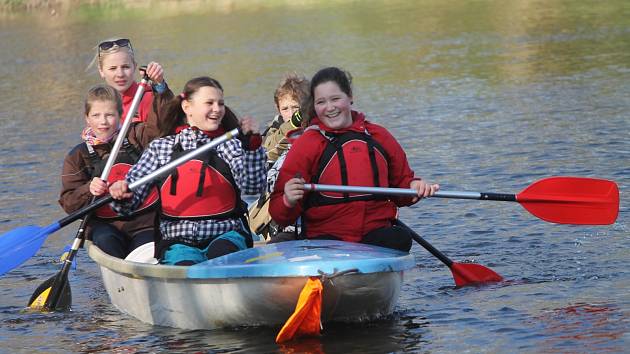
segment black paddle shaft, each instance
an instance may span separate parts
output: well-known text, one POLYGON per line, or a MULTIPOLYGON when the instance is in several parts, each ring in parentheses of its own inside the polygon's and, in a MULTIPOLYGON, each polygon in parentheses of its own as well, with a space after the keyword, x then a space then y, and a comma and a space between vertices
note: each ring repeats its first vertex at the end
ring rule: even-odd
MULTIPOLYGON (((67 281, 72 262, 78 250, 73 247, 65 258, 62 268, 54 278, 51 287, 50 293, 44 304, 44 308, 51 310, 56 310, 59 306, 60 301, 63 295, 69 292, 67 281)), ((101 198, 85 207, 78 210, 59 221, 60 228, 65 226, 75 221, 85 215, 85 217, 81 224, 77 233, 76 237, 82 237, 86 222, 89 217, 91 212, 108 203, 114 199, 110 196, 101 198)))
POLYGON ((58 221, 59 229, 64 227, 97 209, 114 200, 112 196, 107 196, 97 200, 93 203, 86 206, 74 212, 63 218, 58 221))
POLYGON ((412 229, 403 222, 397 219, 396 224, 406 229, 411 235, 414 240, 421 245, 428 251, 437 258, 450 268, 453 263, 453 261, 423 238, 412 229))
POLYGON ((516 195, 514 194, 491 193, 480 193, 480 200, 486 200, 503 201, 507 201, 516 202, 517 200, 516 195))
MULTIPOLYGON (((44 306, 45 309, 52 310, 64 309, 64 306, 59 306, 63 295, 69 294, 68 274, 69 274, 73 261, 78 251, 79 246, 73 245, 65 258, 61 269, 54 278, 49 295, 46 299, 44 306)), ((77 239, 84 239, 86 226, 88 221, 93 214, 89 211, 82 220, 75 236, 75 243, 77 239)), ((91 199, 91 204, 96 200, 96 196, 91 199)))

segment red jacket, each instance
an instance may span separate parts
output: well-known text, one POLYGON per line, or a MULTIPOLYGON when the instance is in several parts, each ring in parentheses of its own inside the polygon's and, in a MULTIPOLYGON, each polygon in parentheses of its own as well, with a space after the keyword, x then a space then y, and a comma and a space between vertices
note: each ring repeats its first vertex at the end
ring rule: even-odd
MULTIPOLYGON (((334 235, 346 241, 359 242, 365 234, 378 228, 391 226, 391 221, 396 218, 398 206, 407 206, 412 204, 412 197, 393 197, 389 200, 354 201, 347 203, 312 207, 307 209, 305 215, 307 238, 322 235, 334 235)), ((291 224, 302 214, 304 199, 293 208, 288 207, 284 201, 284 187, 287 181, 299 174, 309 183, 317 171, 319 160, 329 141, 318 131, 309 129, 294 142, 280 171, 279 176, 271 196, 269 210, 272 217, 281 227, 291 224)), ((318 124, 319 128, 326 131, 338 133, 349 131, 363 132, 367 129, 372 138, 384 148, 389 158, 389 187, 408 188, 414 176, 414 172, 410 168, 405 154, 402 148, 391 134, 381 126, 368 122, 362 113, 352 111, 353 123, 349 128, 341 130, 332 130, 320 122, 317 118, 313 118, 313 124, 318 124)))
MULTIPOLYGON (((139 105, 135 116, 134 117, 133 122, 146 122, 148 116, 152 109, 153 97, 153 93, 149 85, 145 90, 143 97, 139 105)), ((125 119, 128 111, 130 107, 136 92, 139 87, 138 83, 134 82, 122 95, 123 107, 123 113, 121 117, 121 124, 125 119)))

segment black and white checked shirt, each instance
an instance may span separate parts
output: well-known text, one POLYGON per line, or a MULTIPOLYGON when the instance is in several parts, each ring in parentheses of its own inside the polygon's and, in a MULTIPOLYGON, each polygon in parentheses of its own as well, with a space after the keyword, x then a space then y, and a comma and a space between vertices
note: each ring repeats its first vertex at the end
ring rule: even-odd
MULTIPOLYGON (((231 139, 219 145, 215 148, 219 156, 229 165, 236 183, 243 194, 258 194, 264 190, 266 182, 266 155, 262 146, 254 151, 243 150, 240 140, 236 139, 231 139)), ((204 133, 190 128, 186 128, 176 135, 168 136, 152 141, 137 163, 131 168, 126 177, 127 183, 131 183, 156 170, 170 161, 172 152, 176 141, 176 136, 184 151, 191 150, 211 141, 204 133)), ((227 232, 234 230, 242 230, 244 227, 239 219, 215 220, 169 220, 162 218, 159 222, 163 240, 175 240, 194 245, 213 239, 227 232)), ((128 200, 112 202, 112 208, 124 216, 139 207, 150 191, 150 186, 156 182, 137 187, 133 192, 133 197, 128 200)))

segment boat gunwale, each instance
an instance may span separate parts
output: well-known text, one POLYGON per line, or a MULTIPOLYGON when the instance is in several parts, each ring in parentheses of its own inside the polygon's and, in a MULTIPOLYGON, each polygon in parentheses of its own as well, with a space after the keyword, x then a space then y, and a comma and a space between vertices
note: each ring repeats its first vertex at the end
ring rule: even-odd
MULTIPOLYGON (((302 278, 312 276, 321 276, 322 274, 319 268, 324 268, 318 266, 317 273, 308 270, 312 265, 299 267, 303 270, 303 274, 259 274, 258 273, 223 276, 214 275, 208 276, 202 268, 199 272, 194 266, 180 266, 134 262, 118 258, 107 254, 91 242, 87 240, 86 245, 89 257, 101 267, 104 267, 111 271, 133 278, 155 278, 165 280, 175 280, 182 279, 203 281, 227 279, 296 278, 302 278)), ((415 258, 410 254, 394 257, 396 267, 392 268, 391 264, 384 265, 375 271, 373 265, 369 271, 362 270, 360 264, 366 260, 355 260, 359 265, 355 274, 366 274, 382 272, 401 272, 415 266, 415 258)), ((339 269, 331 266, 335 265, 335 261, 330 261, 327 265, 329 274, 339 271, 346 271, 350 269, 339 269)), ((220 267, 228 270, 231 268, 242 268, 243 264, 234 266, 226 265, 220 267)))

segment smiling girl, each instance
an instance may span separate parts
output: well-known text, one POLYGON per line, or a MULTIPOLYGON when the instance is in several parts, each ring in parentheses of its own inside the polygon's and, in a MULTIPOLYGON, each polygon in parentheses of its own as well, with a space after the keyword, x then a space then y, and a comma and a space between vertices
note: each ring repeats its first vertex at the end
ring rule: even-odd
POLYGON ((264 188, 266 175, 266 158, 257 123, 250 117, 244 117, 240 122, 232 111, 225 105, 223 89, 219 82, 209 77, 198 77, 187 82, 181 94, 175 97, 166 111, 171 125, 164 127, 164 131, 173 134, 154 141, 127 175, 126 181, 119 181, 110 187, 110 193, 116 200, 113 207, 123 214, 134 211, 148 195, 150 186, 144 185, 130 192, 128 185, 193 149, 204 144, 239 126, 242 131, 238 139, 229 140, 203 156, 186 162, 169 175, 152 183, 160 188, 160 223, 161 239, 156 241, 156 256, 162 264, 189 265, 253 246, 245 217, 246 205, 241 199, 241 192, 248 194, 257 194, 264 188))
POLYGON ((397 207, 410 205, 422 198, 433 195, 440 186, 426 183, 416 176, 409 166, 405 153, 392 135, 383 127, 367 121, 364 114, 352 109, 353 101, 350 75, 338 68, 332 67, 318 71, 311 80, 310 89, 313 107, 309 107, 311 119, 309 126, 301 137, 294 142, 283 164, 271 198, 270 211, 272 218, 281 226, 289 225, 301 216, 306 239, 334 239, 352 242, 360 242, 407 251, 411 248, 411 235, 405 230, 394 225, 397 214, 397 207), (399 197, 391 198, 351 193, 305 193, 303 186, 306 181, 314 183, 345 185, 411 188, 418 191, 417 197, 399 197))

